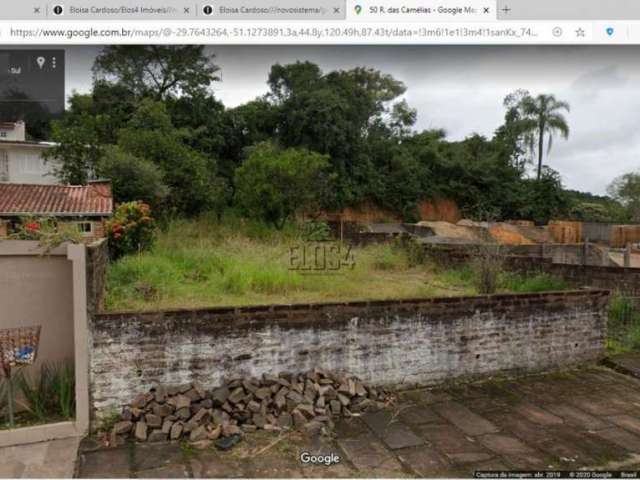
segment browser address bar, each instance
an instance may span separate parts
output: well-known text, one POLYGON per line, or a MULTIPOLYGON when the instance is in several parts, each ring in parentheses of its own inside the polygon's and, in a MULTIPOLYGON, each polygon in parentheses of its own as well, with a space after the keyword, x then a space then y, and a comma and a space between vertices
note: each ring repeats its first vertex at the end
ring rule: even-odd
POLYGON ((316 22, 248 21, 200 22, 165 21, 151 22, 130 21, 110 22, 82 21, 40 22, 27 21, 23 22, 0 22, 0 44, 61 45, 86 44, 137 44, 146 42, 164 44, 254 44, 258 41, 263 44, 415 44, 588 44, 593 38, 592 25, 588 22, 565 22, 559 23, 537 22, 430 22, 426 23, 386 22, 316 22))

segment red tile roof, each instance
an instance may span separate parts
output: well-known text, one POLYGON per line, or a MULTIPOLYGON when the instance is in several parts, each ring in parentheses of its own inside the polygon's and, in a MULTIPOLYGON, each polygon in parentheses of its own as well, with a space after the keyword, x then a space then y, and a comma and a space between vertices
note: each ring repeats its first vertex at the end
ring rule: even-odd
POLYGON ((49 216, 110 216, 113 211, 113 198, 111 192, 111 185, 107 182, 94 182, 84 186, 44 185, 0 183, 0 216, 44 215, 49 216))

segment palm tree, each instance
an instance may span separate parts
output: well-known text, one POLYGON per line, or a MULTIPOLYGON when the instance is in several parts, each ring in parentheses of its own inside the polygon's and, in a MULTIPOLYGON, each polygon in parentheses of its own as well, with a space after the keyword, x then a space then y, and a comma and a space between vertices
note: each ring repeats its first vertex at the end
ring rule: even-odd
POLYGON ((566 119, 562 111, 570 112, 570 108, 569 104, 563 101, 557 100, 554 95, 541 94, 536 97, 528 95, 521 99, 518 110, 520 112, 523 130, 530 149, 533 153, 537 140, 537 152, 538 156, 537 179, 540 180, 542 171, 544 153, 545 135, 547 138, 547 156, 550 151, 553 143, 554 134, 559 133, 564 140, 569 138, 569 127, 566 119))

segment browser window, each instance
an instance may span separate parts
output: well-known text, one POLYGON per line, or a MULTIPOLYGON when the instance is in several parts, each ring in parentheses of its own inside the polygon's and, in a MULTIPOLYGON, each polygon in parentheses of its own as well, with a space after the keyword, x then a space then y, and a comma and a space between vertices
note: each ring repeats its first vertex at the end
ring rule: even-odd
POLYGON ((640 3, 626 0, 306 0, 141 0, 24 0, 0 5, 0 477, 13 478, 478 478, 488 479, 637 478, 640 473, 640 143, 636 118, 640 109, 640 3))

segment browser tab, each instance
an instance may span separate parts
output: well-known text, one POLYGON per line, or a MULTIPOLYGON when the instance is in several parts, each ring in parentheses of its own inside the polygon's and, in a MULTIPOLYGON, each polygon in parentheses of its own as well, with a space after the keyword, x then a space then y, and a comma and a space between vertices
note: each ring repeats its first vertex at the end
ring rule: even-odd
POLYGON ((346 19, 346 0, 310 0, 302 3, 297 0, 223 0, 213 3, 201 4, 199 10, 202 15, 213 20, 337 20, 346 19))
POLYGON ((350 19, 362 21, 396 21, 419 22, 461 21, 490 21, 496 19, 495 0, 456 0, 452 1, 436 0, 407 0, 400 3, 393 0, 382 0, 374 2, 361 2, 356 4, 350 12, 350 19))

